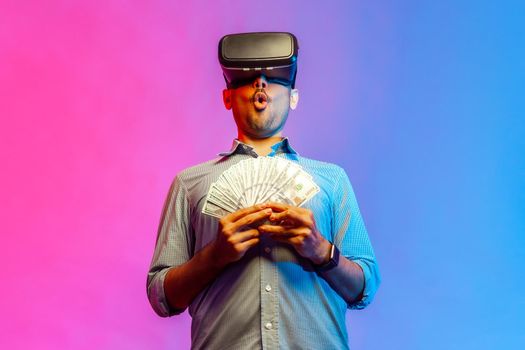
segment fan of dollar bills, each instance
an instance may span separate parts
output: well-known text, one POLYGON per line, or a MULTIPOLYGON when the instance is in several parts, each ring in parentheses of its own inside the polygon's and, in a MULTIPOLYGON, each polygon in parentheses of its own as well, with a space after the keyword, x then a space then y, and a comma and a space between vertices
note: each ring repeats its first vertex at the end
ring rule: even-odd
POLYGON ((298 206, 302 205, 319 192, 319 188, 311 176, 298 164, 279 157, 258 157, 241 161, 222 173, 216 182, 211 185, 202 211, 205 214, 219 218, 223 216, 249 206, 270 201, 298 206))

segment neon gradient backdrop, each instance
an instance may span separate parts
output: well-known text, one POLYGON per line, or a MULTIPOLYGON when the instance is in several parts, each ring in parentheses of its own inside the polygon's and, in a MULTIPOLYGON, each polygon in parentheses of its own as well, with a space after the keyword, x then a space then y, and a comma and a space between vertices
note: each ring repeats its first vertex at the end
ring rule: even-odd
POLYGON ((172 177, 181 169, 211 158, 229 146, 236 130, 230 114, 221 105, 221 90, 224 85, 216 58, 217 40, 226 33, 249 31, 294 31, 301 44, 297 85, 302 94, 298 109, 292 112, 285 132, 302 155, 342 164, 352 180, 381 267, 383 283, 374 303, 364 311, 347 313, 352 348, 361 349, 517 349, 525 346, 524 249, 525 175, 523 101, 525 88, 523 2, 492 3, 476 1, 324 2, 289 1, 239 2, 234 1, 152 2, 94 1, 1 1, 0 6, 0 130, 1 180, 2 280, 0 348, 7 349, 110 349, 189 348, 189 316, 159 319, 148 306, 145 293, 145 279, 154 244, 161 207, 172 177))

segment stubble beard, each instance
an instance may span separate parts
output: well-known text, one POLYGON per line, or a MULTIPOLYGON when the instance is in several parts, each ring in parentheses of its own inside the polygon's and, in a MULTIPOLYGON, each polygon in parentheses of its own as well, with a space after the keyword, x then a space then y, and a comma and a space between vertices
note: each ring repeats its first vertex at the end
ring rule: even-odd
POLYGON ((250 131, 252 137, 263 138, 269 137, 277 133, 282 129, 287 118, 287 115, 278 114, 273 111, 266 110, 261 112, 255 112, 248 118, 247 125, 251 132, 250 131), (267 113, 269 115, 262 115, 267 113))

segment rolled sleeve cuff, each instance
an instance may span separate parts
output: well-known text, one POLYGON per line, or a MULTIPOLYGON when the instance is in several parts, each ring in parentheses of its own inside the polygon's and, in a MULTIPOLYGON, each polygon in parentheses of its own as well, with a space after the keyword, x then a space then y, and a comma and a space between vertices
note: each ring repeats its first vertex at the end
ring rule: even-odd
POLYGON ((168 317, 182 313, 186 309, 174 309, 170 307, 167 301, 164 290, 164 280, 169 268, 165 268, 157 273, 151 281, 148 290, 148 298, 151 305, 154 310, 159 316, 164 317, 168 317))
POLYGON ((362 295, 360 299, 348 304, 348 309, 363 309, 369 305, 372 301, 379 286, 381 280, 380 277, 379 272, 375 263, 371 263, 367 261, 361 260, 351 260, 360 266, 363 271, 364 277, 364 289, 362 295))

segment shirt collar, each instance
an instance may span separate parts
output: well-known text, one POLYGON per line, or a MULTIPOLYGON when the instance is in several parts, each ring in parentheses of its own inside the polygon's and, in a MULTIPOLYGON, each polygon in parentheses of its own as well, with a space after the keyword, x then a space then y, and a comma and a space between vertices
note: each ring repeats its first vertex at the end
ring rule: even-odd
MULTIPOLYGON (((218 155, 223 157, 227 157, 237 153, 244 154, 248 154, 252 155, 257 156, 256 152, 255 152, 253 147, 249 145, 244 143, 237 139, 234 139, 231 149, 228 151, 219 153, 218 155)), ((267 156, 272 156, 279 153, 287 153, 295 156, 299 155, 291 146, 287 137, 284 137, 278 142, 271 146, 273 151, 267 156)))

